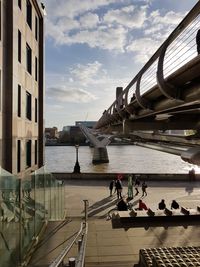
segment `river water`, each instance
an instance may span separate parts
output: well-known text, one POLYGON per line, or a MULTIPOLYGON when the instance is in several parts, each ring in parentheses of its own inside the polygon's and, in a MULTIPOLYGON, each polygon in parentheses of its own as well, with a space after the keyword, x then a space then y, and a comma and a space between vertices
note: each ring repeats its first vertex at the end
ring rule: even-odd
MULTIPOLYGON (((80 146, 78 153, 79 159, 79 163, 81 168, 81 172, 112 173, 112 172, 116 173, 120 172, 125 173, 188 173, 189 170, 194 167, 195 171, 199 173, 199 168, 183 161, 181 159, 179 156, 174 155, 158 151, 141 147, 130 145, 121 145, 119 146, 109 146, 107 147, 109 159, 109 163, 107 163, 96 165, 92 165, 93 152, 93 148, 86 146, 80 146)), ((76 151, 74 146, 49 146, 45 148, 45 158, 47 170, 51 172, 72 172, 75 164, 76 156, 76 151)))

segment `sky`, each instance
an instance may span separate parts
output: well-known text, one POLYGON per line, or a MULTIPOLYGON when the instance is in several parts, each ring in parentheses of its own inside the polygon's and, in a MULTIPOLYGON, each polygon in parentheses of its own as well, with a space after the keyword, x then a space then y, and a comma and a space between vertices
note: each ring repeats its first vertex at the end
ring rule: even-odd
POLYGON ((63 126, 74 125, 75 121, 96 120, 100 119, 103 112, 106 109, 114 102, 116 95, 116 87, 120 86, 125 88, 148 60, 156 51, 168 36, 184 17, 198 1, 196 0, 43 0, 47 14, 45 17, 45 82, 46 86, 45 99, 45 127, 51 127, 56 126, 61 131, 63 126))

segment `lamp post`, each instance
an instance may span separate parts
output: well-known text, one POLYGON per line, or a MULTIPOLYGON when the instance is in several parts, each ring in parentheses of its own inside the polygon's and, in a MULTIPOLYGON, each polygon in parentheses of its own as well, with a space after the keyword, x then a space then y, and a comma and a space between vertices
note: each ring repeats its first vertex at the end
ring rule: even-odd
POLYGON ((75 145, 76 151, 76 163, 75 164, 73 173, 80 173, 80 166, 78 160, 78 153, 79 145, 77 144, 75 145))

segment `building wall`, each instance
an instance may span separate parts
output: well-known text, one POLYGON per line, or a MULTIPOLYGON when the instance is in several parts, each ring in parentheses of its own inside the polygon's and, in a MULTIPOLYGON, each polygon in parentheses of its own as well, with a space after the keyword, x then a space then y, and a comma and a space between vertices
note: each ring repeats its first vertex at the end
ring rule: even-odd
POLYGON ((2 12, 4 20, 2 27, 5 32, 5 39, 3 43, 3 88, 2 92, 3 96, 2 139, 2 167, 9 171, 22 177, 26 174, 38 168, 43 165, 43 96, 44 92, 43 75, 43 15, 38 3, 34 0, 29 0, 31 7, 32 14, 31 29, 27 22, 27 1, 21 0, 21 7, 18 6, 18 1, 14 0, 4 1, 2 12), (26 154, 27 142, 31 140, 31 162, 27 165, 26 154), (27 44, 30 49, 31 61, 31 74, 27 70, 27 44), (21 59, 19 61, 19 53, 18 46, 21 42, 21 59), (27 118, 27 104, 29 101, 28 117, 31 113, 31 117, 27 118), (19 31, 22 39, 19 43, 19 31), (36 36, 36 22, 37 24, 37 39, 36 36), (20 159, 20 168, 19 165, 19 157, 20 159), (19 141, 20 143, 20 151, 19 148, 19 141), (37 63, 35 63, 37 57, 37 63))
POLYGON ((1 0, 0 3, 0 164, 2 161, 2 15, 2 11, 1 13, 3 1, 1 0))

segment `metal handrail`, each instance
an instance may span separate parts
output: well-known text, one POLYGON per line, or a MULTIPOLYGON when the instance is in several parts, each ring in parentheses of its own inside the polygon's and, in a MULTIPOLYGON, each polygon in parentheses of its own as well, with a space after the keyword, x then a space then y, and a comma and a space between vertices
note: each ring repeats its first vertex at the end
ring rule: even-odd
POLYGON ((85 262, 85 260, 83 259, 85 259, 86 243, 87 239, 88 227, 88 223, 86 223, 85 228, 85 233, 83 239, 81 243, 81 246, 79 252, 79 256, 77 260, 76 261, 76 265, 74 266, 79 267, 83 267, 85 262))
POLYGON ((62 263, 64 258, 70 250, 82 232, 83 231, 83 227, 85 223, 82 222, 81 225, 80 229, 76 236, 70 244, 65 248, 64 248, 57 258, 48 266, 51 267, 58 267, 60 263, 61 264, 62 263))
POLYGON ((82 200, 84 201, 85 213, 84 222, 81 223, 81 226, 77 234, 71 243, 64 248, 59 255, 49 266, 50 267, 59 267, 61 263, 62 264, 65 257, 68 253, 79 237, 81 235, 82 235, 81 244, 79 251, 79 255, 78 259, 77 264, 78 267, 82 267, 84 266, 84 262, 86 245, 88 228, 88 222, 87 224, 88 214, 88 209, 89 203, 88 205, 88 200, 82 200), (84 229, 86 231, 83 233, 84 229))

